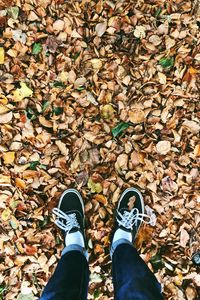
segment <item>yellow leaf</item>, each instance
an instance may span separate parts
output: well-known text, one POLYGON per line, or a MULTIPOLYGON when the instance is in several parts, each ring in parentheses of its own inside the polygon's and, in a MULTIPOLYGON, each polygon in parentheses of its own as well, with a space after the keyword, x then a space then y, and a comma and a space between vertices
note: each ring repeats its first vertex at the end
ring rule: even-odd
POLYGON ((15 152, 6 152, 4 153, 3 154, 4 163, 6 164, 9 164, 13 163, 13 162, 15 158, 15 152))
POLYGON ((2 220, 5 221, 9 220, 11 215, 11 210, 8 208, 4 209, 4 210, 1 215, 2 220))
POLYGON ((0 175, 0 184, 11 184, 11 177, 9 176, 4 175, 0 175))
POLYGON ((19 102, 23 100, 25 98, 32 96, 33 92, 25 83, 21 82, 21 84, 20 82, 21 88, 16 89, 13 93, 13 99, 15 102, 19 102))
POLYGON ((107 104, 105 105, 101 108, 101 116, 105 119, 112 119, 114 116, 115 111, 112 106, 113 105, 107 104))
POLYGON ((0 47, 0 64, 4 64, 5 52, 3 47, 0 47))
POLYGON ((0 94, 0 103, 4 105, 6 105, 8 102, 8 100, 4 95, 0 94))
POLYGON ((91 191, 91 193, 101 193, 102 191, 102 187, 100 183, 96 183, 90 178, 89 177, 88 184, 87 183, 88 187, 91 191))

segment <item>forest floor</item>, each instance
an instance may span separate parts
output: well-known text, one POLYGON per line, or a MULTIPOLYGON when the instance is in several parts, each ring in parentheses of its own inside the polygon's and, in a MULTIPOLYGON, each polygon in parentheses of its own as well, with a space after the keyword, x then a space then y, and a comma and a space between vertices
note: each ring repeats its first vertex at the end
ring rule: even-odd
POLYGON ((91 278, 88 299, 113 300, 113 289, 111 277, 111 263, 109 255, 110 235, 112 228, 114 210, 121 192, 128 187, 137 186, 143 194, 147 213, 156 215, 157 221, 155 226, 143 226, 135 244, 141 255, 162 284, 164 297, 168 300, 196 300, 200 278, 197 268, 199 263, 200 183, 199 167, 200 161, 199 117, 200 109, 199 95, 200 31, 200 12, 199 1, 127 0, 84 0, 80 1, 48 0, 0 0, 0 211, 0 299, 9 300, 37 299, 57 264, 63 247, 61 236, 53 221, 52 208, 56 206, 61 193, 68 187, 74 187, 81 191, 85 202, 87 233, 89 244, 91 278))

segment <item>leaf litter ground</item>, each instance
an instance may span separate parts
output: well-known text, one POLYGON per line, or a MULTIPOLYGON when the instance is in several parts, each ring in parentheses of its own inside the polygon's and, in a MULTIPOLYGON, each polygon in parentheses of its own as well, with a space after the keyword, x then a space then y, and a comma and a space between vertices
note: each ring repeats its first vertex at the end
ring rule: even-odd
POLYGON ((109 237, 112 227, 113 212, 121 191, 130 186, 137 186, 143 193, 148 214, 156 213, 157 221, 155 226, 142 228, 135 244, 144 259, 162 284, 165 298, 196 300, 200 279, 197 268, 199 263, 199 164, 200 160, 199 117, 199 38, 200 12, 199 1, 126 1, 91 1, 9 0, 0 2, 0 125, 1 133, 0 152, 1 166, 0 185, 1 189, 0 214, 1 219, 0 230, 0 299, 10 300, 15 299, 37 299, 59 260, 63 245, 60 234, 54 225, 51 210, 55 206, 62 191, 69 187, 77 187, 84 197, 87 220, 87 235, 89 242, 91 273, 89 299, 113 300, 113 289, 111 279, 111 264, 109 256, 109 237))

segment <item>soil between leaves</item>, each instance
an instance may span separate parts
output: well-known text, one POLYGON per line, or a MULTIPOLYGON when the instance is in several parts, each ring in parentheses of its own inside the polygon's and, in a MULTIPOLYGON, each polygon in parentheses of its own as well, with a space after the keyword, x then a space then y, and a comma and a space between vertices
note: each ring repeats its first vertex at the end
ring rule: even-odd
POLYGON ((136 246, 161 283, 165 299, 197 300, 197 291, 200 281, 197 268, 197 260, 192 259, 199 249, 199 201, 200 124, 199 119, 199 24, 199 1, 178 1, 174 2, 152 1, 65 1, 61 0, 15 1, 10 0, 5 3, 0 0, 0 128, 1 132, 0 153, 1 166, 0 183, 0 216, 1 220, 0 231, 0 299, 37 299, 59 260, 63 246, 60 234, 54 225, 51 210, 56 206, 60 193, 68 187, 76 187, 81 191, 85 202, 87 235, 89 242, 91 277, 88 299, 113 299, 113 289, 111 279, 111 264, 109 256, 109 237, 112 227, 114 209, 121 192, 127 187, 136 186, 143 192, 147 212, 153 210, 157 217, 156 227, 143 226, 136 242, 136 246))

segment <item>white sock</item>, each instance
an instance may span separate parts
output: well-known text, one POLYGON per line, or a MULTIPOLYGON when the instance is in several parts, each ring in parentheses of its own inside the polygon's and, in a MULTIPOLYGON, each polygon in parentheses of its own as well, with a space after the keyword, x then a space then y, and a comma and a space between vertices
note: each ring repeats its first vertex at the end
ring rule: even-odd
POLYGON ((118 228, 120 229, 117 229, 115 233, 113 238, 113 242, 111 243, 113 243, 120 239, 125 239, 132 243, 132 236, 131 232, 123 231, 125 230, 118 228))
POLYGON ((66 234, 65 241, 65 246, 71 245, 72 244, 76 244, 84 248, 85 246, 85 244, 83 236, 81 233, 81 232, 78 231, 76 232, 66 234))

